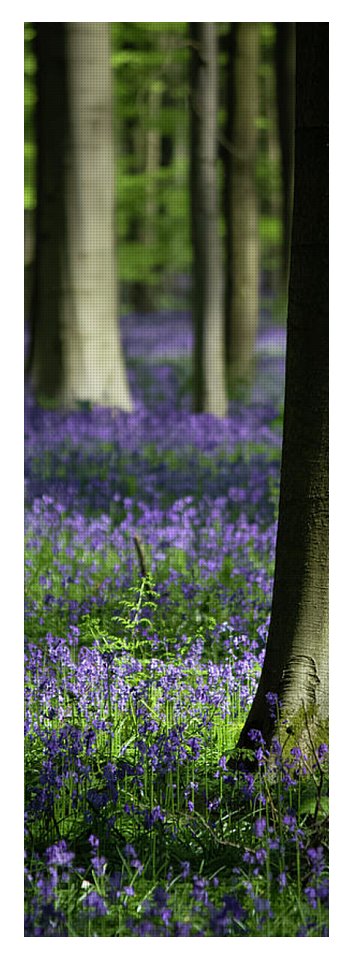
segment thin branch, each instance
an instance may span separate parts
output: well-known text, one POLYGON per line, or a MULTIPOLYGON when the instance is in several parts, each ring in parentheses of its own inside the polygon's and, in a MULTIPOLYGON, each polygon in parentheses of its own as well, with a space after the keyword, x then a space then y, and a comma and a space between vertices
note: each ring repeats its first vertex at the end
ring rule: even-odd
POLYGON ((140 541, 139 537, 134 533, 133 539, 138 559, 140 568, 140 572, 143 579, 146 579, 148 575, 146 561, 144 552, 144 548, 140 541))

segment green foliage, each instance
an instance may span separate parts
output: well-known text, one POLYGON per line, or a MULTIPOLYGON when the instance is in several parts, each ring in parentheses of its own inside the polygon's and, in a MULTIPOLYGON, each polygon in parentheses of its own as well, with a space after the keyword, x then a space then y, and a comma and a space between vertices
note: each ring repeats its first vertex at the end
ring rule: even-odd
POLYGON ((282 228, 281 219, 277 217, 265 215, 260 218, 259 227, 259 233, 261 241, 265 243, 278 244, 281 242, 282 236, 282 228))
MULTIPOLYGON (((189 151, 188 24, 171 22, 121 22, 111 24, 114 86, 116 149, 117 147, 115 186, 116 194, 117 271, 120 283, 123 310, 140 306, 140 289, 153 292, 149 300, 156 307, 174 305, 172 284, 176 275, 190 273, 192 257, 190 230, 189 151), (135 285, 139 288, 138 298, 134 303, 135 285), (154 136, 158 142, 154 152, 154 136)), ((260 74, 261 92, 261 108, 256 123, 260 135, 256 177, 261 210, 260 235, 263 267, 276 269, 281 239, 281 227, 278 203, 281 189, 279 159, 268 147, 271 131, 271 111, 267 108, 272 95, 274 79, 273 55, 275 24, 263 22, 260 26, 261 54, 260 74)), ((24 102, 25 124, 24 209, 34 210, 36 202, 35 174, 36 160, 34 117, 36 101, 36 60, 34 50, 35 29, 27 22, 24 26, 24 102)), ((220 131, 224 129, 226 113, 224 101, 224 79, 228 53, 223 49, 219 57, 222 93, 218 119, 220 131)), ((229 24, 223 23, 217 25, 219 37, 225 42, 229 24)), ((219 232, 224 235, 224 217, 220 215, 219 232)), ((218 180, 222 191, 222 170, 218 163, 218 180)))
POLYGON ((36 203, 36 189, 35 185, 36 167, 36 149, 34 129, 34 111, 37 99, 35 77, 37 66, 36 59, 33 48, 33 42, 35 35, 35 31, 31 24, 25 24, 24 27, 24 210, 34 210, 36 203))
POLYGON ((113 64, 115 75, 118 156, 116 179, 118 248, 118 274, 126 290, 135 282, 154 287, 159 299, 163 285, 176 273, 188 270, 191 257, 189 233, 187 135, 187 64, 188 54, 185 42, 186 24, 160 23, 119 23, 113 25, 113 64), (156 156, 151 164, 149 152, 151 135, 157 137, 156 156), (168 155, 165 164, 164 145, 167 140, 168 155))

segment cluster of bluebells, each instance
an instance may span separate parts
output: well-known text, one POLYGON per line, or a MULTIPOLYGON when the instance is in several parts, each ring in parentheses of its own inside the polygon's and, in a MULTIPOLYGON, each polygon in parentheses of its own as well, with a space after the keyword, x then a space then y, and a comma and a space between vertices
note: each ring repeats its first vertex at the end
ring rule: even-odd
MULTIPOLYGON (((188 316, 163 315, 152 323, 133 316, 123 326, 123 339, 135 404, 131 414, 88 408, 70 411, 40 409, 29 390, 26 396, 26 632, 25 655, 26 812, 26 936, 239 936, 264 935, 275 920, 276 901, 291 883, 287 865, 296 853, 303 857, 305 927, 297 935, 313 935, 317 916, 327 908, 325 849, 308 843, 290 799, 305 770, 305 759, 297 747, 286 761, 273 745, 283 804, 278 835, 262 785, 268 753, 259 734, 251 735, 260 774, 230 771, 229 757, 242 716, 252 700, 263 661, 269 623, 276 530, 276 508, 281 442, 278 416, 283 394, 284 331, 260 329, 257 346, 257 377, 249 403, 232 401, 226 419, 190 412, 189 369, 192 335, 188 316), (155 592, 136 615, 139 576, 134 534, 143 544, 155 592), (250 811, 250 837, 244 826, 236 866, 232 871, 230 836, 238 837, 232 805, 233 790, 245 824, 250 811), (228 855, 221 872, 202 863, 203 847, 211 841, 216 854, 228 855)), ((273 695, 268 703, 272 714, 279 708, 273 695)), ((323 764, 325 750, 322 746, 317 759, 323 764)))
MULTIPOLYGON (((297 813, 290 807, 291 789, 289 781, 283 777, 284 764, 289 774, 292 768, 296 784, 295 799, 298 795, 298 782, 303 776, 300 758, 294 751, 289 760, 280 759, 280 824, 274 821, 270 792, 272 786, 261 765, 256 774, 242 770, 232 775, 225 754, 218 761, 217 774, 231 799, 234 790, 235 803, 239 803, 239 794, 250 811, 250 846, 242 844, 239 857, 240 865, 220 875, 220 871, 209 877, 192 869, 190 860, 181 861, 178 876, 174 878, 173 869, 169 869, 165 883, 150 884, 145 858, 149 861, 145 834, 138 834, 145 853, 140 853, 138 843, 127 841, 121 852, 121 870, 111 870, 107 856, 100 853, 100 839, 92 832, 88 837, 90 855, 83 882, 84 869, 77 866, 75 854, 63 839, 47 847, 44 866, 33 858, 30 869, 25 870, 29 912, 26 917, 26 936, 67 936, 67 918, 64 911, 66 891, 69 883, 78 890, 75 913, 71 920, 77 935, 84 935, 87 922, 97 935, 109 935, 116 923, 123 936, 238 936, 269 935, 269 924, 275 922, 282 896, 293 884, 293 860, 301 856, 304 881, 302 893, 305 922, 295 932, 296 936, 328 935, 327 920, 328 888, 326 851, 322 845, 308 846, 306 832, 299 827, 297 813), (186 903, 185 918, 179 917, 179 903, 186 903), (103 922, 110 924, 106 929, 98 925, 103 922), (267 876, 269 893, 265 890, 267 876), (135 911, 133 904, 142 906, 135 911)), ((177 843, 177 831, 169 830, 168 812, 156 807, 144 823, 148 837, 154 828, 161 827, 159 853, 173 840, 177 843)), ((194 824, 200 791, 198 782, 189 781, 184 795, 195 797, 189 814, 194 824)), ((104 769, 105 781, 114 789, 118 780, 116 767, 109 762, 104 769)), ((137 830, 137 806, 132 804, 124 812, 130 815, 130 825, 137 830)), ((120 773, 119 783, 135 773, 131 764, 125 763, 120 773)), ((318 763, 326 761, 326 746, 322 744, 318 751, 318 763)), ((253 740, 262 748, 261 738, 256 736, 253 740)))
POLYGON ((157 323, 129 317, 123 328, 127 362, 137 366, 129 372, 136 407, 132 413, 114 415, 106 409, 84 409, 72 412, 39 409, 28 389, 26 396, 26 494, 28 507, 45 493, 67 510, 108 514, 111 510, 119 520, 125 499, 157 509, 165 502, 171 503, 189 495, 229 498, 231 511, 247 510, 254 520, 259 514, 266 523, 272 516, 269 489, 277 484, 281 441, 281 435, 274 425, 283 396, 285 333, 279 328, 261 332, 258 342, 258 376, 250 404, 231 403, 229 416, 221 420, 206 414, 192 414, 190 390, 182 398, 181 367, 190 360, 191 342, 191 326, 189 316, 160 317, 161 331, 153 344, 157 323), (168 358, 168 363, 160 362, 159 343, 162 356, 168 358))

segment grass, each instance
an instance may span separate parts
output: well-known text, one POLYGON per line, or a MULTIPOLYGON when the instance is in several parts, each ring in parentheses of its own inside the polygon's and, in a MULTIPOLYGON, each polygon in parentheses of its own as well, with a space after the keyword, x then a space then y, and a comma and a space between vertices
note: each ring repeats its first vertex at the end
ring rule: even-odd
POLYGON ((183 411, 180 431, 173 397, 162 407, 143 406, 128 418, 86 410, 64 416, 54 411, 39 412, 29 402, 27 447, 25 682, 25 936, 259 936, 327 936, 328 782, 326 744, 311 744, 311 762, 289 738, 282 758, 276 749, 274 766, 259 740, 251 742, 259 763, 254 774, 244 762, 233 767, 230 762, 261 671, 270 613, 276 528, 280 442, 280 404, 231 410, 224 424, 183 411))

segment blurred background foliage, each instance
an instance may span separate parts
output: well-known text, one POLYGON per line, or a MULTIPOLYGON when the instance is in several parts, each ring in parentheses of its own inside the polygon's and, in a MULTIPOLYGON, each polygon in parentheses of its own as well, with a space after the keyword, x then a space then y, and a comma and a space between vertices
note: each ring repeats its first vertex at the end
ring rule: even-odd
MULTIPOLYGON (((116 162, 116 206, 117 266, 121 312, 138 310, 144 313, 174 307, 186 310, 190 305, 191 250, 189 180, 189 89, 188 68, 190 49, 187 23, 134 22, 111 24, 113 47, 112 59, 114 78, 116 162)), ((255 121, 260 135, 256 168, 256 182, 259 201, 259 227, 262 297, 277 290, 282 238, 282 201, 281 168, 276 106, 276 84, 274 54, 275 23, 260 23, 260 64, 259 71, 260 109, 255 121)), ((32 23, 26 23, 24 34, 24 169, 25 261, 27 268, 32 261, 34 244, 33 214, 36 202, 35 176, 36 158, 35 115, 36 93, 36 60, 33 47, 35 32, 32 23)), ((221 22, 218 26, 219 46, 220 90, 218 179, 223 191, 223 169, 222 154, 225 149, 227 44, 229 25, 221 22)), ((222 212, 220 219, 220 233, 225 234, 225 219, 222 212)))

